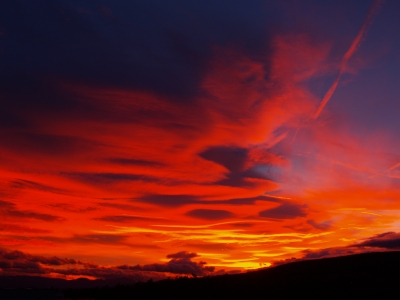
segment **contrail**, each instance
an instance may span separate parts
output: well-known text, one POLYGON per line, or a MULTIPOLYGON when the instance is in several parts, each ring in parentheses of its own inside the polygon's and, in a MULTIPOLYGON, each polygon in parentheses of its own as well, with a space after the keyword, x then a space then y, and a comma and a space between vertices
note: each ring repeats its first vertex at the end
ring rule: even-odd
POLYGON ((362 39, 366 32, 371 22, 372 17, 377 10, 379 6, 384 0, 375 0, 372 4, 355 38, 347 51, 343 57, 339 67, 339 70, 335 80, 323 98, 317 110, 313 116, 313 119, 317 119, 323 109, 335 91, 339 81, 342 74, 345 70, 348 61, 358 48, 362 41, 362 39))
POLYGON ((394 165, 390 168, 389 167, 388 171, 391 171, 399 167, 400 167, 400 162, 394 165))

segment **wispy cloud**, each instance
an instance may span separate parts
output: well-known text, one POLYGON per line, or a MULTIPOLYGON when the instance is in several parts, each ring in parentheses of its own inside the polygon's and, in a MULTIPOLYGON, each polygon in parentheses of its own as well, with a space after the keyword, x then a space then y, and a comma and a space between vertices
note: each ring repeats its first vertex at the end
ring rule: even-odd
POLYGON ((346 70, 347 64, 349 60, 357 50, 361 43, 367 31, 368 27, 371 23, 373 15, 376 13, 383 0, 374 0, 356 36, 352 42, 349 48, 344 55, 339 66, 339 70, 337 75, 334 81, 324 96, 316 111, 313 116, 313 119, 317 119, 324 108, 332 96, 336 89, 339 82, 341 76, 346 70))

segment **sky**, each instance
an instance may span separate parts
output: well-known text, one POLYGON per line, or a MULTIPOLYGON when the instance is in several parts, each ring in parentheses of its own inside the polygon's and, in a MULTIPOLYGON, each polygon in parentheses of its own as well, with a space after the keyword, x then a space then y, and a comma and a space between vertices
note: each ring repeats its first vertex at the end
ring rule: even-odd
POLYGON ((397 250, 400 246, 400 117, 400 38, 399 1, 239 0, 222 1, 200 0, 185 1, 77 0, 34 1, 4 0, 0 7, 0 275, 36 275, 71 279, 79 277, 106 278, 129 276, 138 280, 195 274, 201 276, 250 270, 294 260, 372 251, 397 250))

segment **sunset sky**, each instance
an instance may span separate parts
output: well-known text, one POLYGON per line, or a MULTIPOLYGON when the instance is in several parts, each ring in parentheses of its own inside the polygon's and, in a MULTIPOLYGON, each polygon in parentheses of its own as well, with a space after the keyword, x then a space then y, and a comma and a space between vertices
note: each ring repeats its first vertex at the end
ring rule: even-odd
POLYGON ((0 275, 29 274, 64 278, 130 276, 137 279, 156 278, 184 274, 211 275, 264 267, 293 258, 302 259, 371 251, 395 250, 400 248, 400 103, 400 1, 240 0, 221 1, 201 0, 180 1, 82 0, 31 1, 4 0, 0 7, 0 275))

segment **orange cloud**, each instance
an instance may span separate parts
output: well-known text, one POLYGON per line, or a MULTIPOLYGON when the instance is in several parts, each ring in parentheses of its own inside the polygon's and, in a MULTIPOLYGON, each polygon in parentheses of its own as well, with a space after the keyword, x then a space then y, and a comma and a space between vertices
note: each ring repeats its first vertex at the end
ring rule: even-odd
MULTIPOLYGON (((316 127, 306 124, 293 143, 293 134, 303 118, 312 114, 318 100, 304 83, 326 72, 330 45, 314 43, 304 35, 287 35, 274 37, 270 66, 261 59, 252 59, 238 52, 218 48, 201 81, 201 91, 186 102, 150 91, 81 84, 73 82, 57 82, 57 88, 86 109, 30 115, 30 121, 35 125, 28 129, 17 129, 2 135, 0 184, 1 244, 43 257, 54 255, 73 258, 80 261, 95 261, 98 270, 57 271, 60 275, 101 277, 108 273, 127 274, 132 271, 155 272, 161 268, 166 272, 172 272, 171 265, 162 261, 172 247, 179 253, 201 253, 213 267, 229 269, 254 268, 268 265, 275 260, 302 255, 302 251, 344 246, 397 225, 399 191, 392 179, 397 163, 387 171, 395 159, 386 152, 393 140, 371 135, 356 136, 349 131, 350 121, 340 126, 321 121, 316 127), (366 147, 363 138, 370 140, 376 147, 366 147)), ((190 261, 187 265, 207 272, 203 263, 190 261)), ((171 256, 180 267, 183 261, 171 256)))

